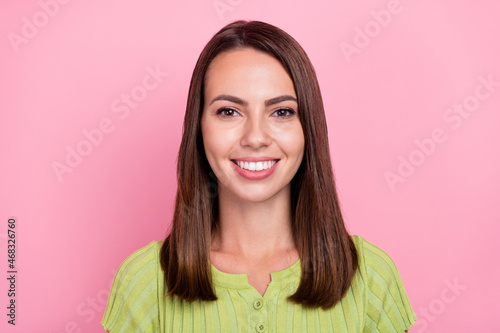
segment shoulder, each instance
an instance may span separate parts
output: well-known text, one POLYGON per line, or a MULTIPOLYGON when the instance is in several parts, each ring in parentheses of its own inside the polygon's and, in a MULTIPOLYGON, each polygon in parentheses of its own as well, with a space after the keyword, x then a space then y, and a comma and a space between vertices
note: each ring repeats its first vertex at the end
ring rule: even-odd
POLYGON ((378 287, 385 289, 395 284, 402 283, 398 269, 395 263, 388 253, 359 235, 353 235, 351 237, 355 245, 358 254, 359 270, 362 277, 369 288, 374 288, 378 287))
POLYGON ((368 241, 361 236, 357 235, 351 236, 357 251, 361 272, 364 275, 370 276, 376 274, 393 275, 399 275, 398 270, 392 258, 384 250, 368 241))
POLYGON ((158 316, 158 279, 159 261, 158 256, 162 241, 153 241, 145 246, 135 251, 126 258, 121 264, 114 278, 103 318, 101 324, 107 331, 118 330, 122 327, 135 327, 138 329, 146 328, 146 331, 157 326, 158 316))
POLYGON ((379 331, 383 332, 387 331, 402 332, 409 329, 416 320, 416 316, 413 311, 396 264, 387 252, 358 235, 351 236, 357 250, 359 266, 359 272, 365 286, 364 291, 364 309, 365 327, 372 331, 379 331))
POLYGON ((152 241, 145 246, 135 251, 126 258, 121 264, 114 279, 131 281, 142 277, 145 275, 150 275, 152 270, 155 270, 158 262, 158 255, 161 245, 161 241, 152 241))

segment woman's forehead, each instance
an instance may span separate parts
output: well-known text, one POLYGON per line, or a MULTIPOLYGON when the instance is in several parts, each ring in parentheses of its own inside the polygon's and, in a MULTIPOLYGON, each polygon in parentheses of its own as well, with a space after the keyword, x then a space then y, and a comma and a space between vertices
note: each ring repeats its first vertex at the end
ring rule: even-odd
POLYGON ((295 95, 295 91, 293 83, 288 73, 279 60, 265 52, 255 50, 251 48, 239 49, 224 52, 216 56, 210 65, 206 74, 205 83, 205 94, 229 93, 230 91, 237 92, 262 92, 268 90, 270 94, 284 93, 288 94, 295 95))

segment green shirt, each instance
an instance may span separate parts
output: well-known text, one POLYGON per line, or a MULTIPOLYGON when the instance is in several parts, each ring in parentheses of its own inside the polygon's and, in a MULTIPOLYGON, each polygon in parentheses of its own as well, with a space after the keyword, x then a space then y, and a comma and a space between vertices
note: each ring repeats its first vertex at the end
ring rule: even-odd
POLYGON ((114 279, 101 325, 108 331, 115 332, 279 332, 287 333, 298 332, 354 332, 358 333, 375 332, 385 333, 394 332, 399 333, 409 329, 416 320, 397 268, 389 255, 360 236, 351 236, 359 254, 359 267, 348 291, 342 300, 329 310, 315 309, 308 309, 288 301, 287 297, 295 292, 299 284, 301 273, 300 260, 284 270, 271 273, 271 281, 263 297, 249 284, 245 274, 230 274, 222 272, 212 266, 212 276, 214 287, 218 300, 213 302, 199 301, 192 302, 182 301, 175 297, 163 297, 166 293, 164 275, 159 262, 159 251, 163 241, 154 241, 130 255, 121 265, 114 279))

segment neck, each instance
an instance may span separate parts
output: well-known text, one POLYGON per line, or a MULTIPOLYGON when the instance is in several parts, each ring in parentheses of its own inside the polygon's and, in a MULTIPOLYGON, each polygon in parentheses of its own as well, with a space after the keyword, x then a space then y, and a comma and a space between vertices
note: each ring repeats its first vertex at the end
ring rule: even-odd
POLYGON ((242 258, 253 259, 265 258, 284 251, 292 251, 296 249, 293 238, 291 224, 292 220, 291 215, 290 188, 288 187, 268 200, 261 202, 251 202, 239 200, 223 191, 219 191, 219 199, 218 203, 219 211, 218 227, 213 236, 212 250, 238 256, 242 258))

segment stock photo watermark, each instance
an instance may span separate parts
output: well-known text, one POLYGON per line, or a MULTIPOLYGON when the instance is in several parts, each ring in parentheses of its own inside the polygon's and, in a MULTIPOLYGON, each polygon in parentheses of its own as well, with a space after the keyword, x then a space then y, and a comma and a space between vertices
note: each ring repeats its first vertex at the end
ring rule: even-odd
POLYGON ((372 40, 380 35, 382 31, 390 25, 393 20, 394 16, 400 14, 404 8, 401 4, 400 0, 389 0, 386 5, 386 9, 374 10, 370 11, 370 15, 372 19, 365 23, 363 27, 357 26, 354 27, 354 36, 351 43, 343 41, 339 44, 340 50, 348 63, 352 62, 352 56, 359 54, 371 44, 372 40))
POLYGON ((6 272, 8 284, 7 297, 8 295, 7 308, 7 323, 11 325, 16 325, 18 282, 18 266, 16 254, 18 247, 17 238, 18 240, 18 219, 15 217, 9 217, 7 220, 7 268, 6 272))
POLYGON ((232 12, 235 8, 235 7, 240 5, 243 1, 244 0, 214 0, 212 4, 215 10, 221 21, 225 20, 225 13, 230 12, 232 12))
POLYGON ((107 303, 109 295, 116 272, 115 270, 111 270, 111 278, 108 283, 106 287, 101 289, 97 291, 93 297, 89 296, 83 301, 78 304, 76 309, 76 313, 78 317, 82 318, 85 324, 79 323, 79 321, 71 320, 65 323, 62 331, 58 331, 61 333, 78 333, 87 332, 87 330, 83 329, 82 330, 82 326, 87 325, 94 321, 95 319, 99 319, 103 312, 107 303))
POLYGON ((29 18, 24 15, 21 19, 21 26, 19 33, 13 32, 8 32, 7 37, 15 53, 19 53, 21 45, 25 45, 39 34, 40 30, 47 26, 51 19, 53 19, 60 11, 62 5, 66 5, 71 0, 39 0, 38 4, 40 8, 29 18))
MULTIPOLYGON (((75 168, 79 166, 85 158, 92 154, 95 148, 102 144, 106 135, 112 133, 115 129, 115 123, 111 118, 102 117, 95 128, 88 129, 84 128, 81 132, 81 138, 74 146, 68 145, 65 147, 66 153, 64 160, 60 161, 52 161, 51 166, 59 182, 62 182, 65 174, 73 172, 75 168)), ((144 101, 150 92, 158 88, 163 81, 169 74, 162 71, 158 64, 155 67, 147 66, 145 70, 147 74, 145 74, 140 84, 135 85, 127 93, 123 93, 118 97, 112 101, 110 107, 111 113, 116 115, 121 122, 130 116, 131 111, 139 107, 140 103, 144 101)))
MULTIPOLYGON (((396 185, 403 183, 416 172, 417 169, 431 156, 437 151, 439 145, 448 139, 445 128, 437 127, 430 131, 430 136, 423 138, 414 140, 415 147, 406 156, 398 155, 398 165, 394 171, 386 171, 383 176, 392 193, 396 191, 396 185)), ((445 122, 455 131, 462 127, 464 120, 470 118, 473 113, 478 110, 482 103, 489 99, 500 85, 500 82, 494 81, 492 73, 487 76, 479 76, 477 80, 479 81, 472 93, 464 98, 461 103, 454 103, 453 106, 444 111, 442 117, 445 122)))
POLYGON ((424 332, 428 328, 429 324, 437 320, 437 319, 451 304, 455 302, 458 298, 468 287, 459 283, 458 278, 454 278, 452 283, 447 278, 444 282, 445 286, 441 291, 438 297, 431 300, 426 307, 420 307, 416 313, 418 320, 412 328, 412 333, 415 329, 419 333, 424 332))

